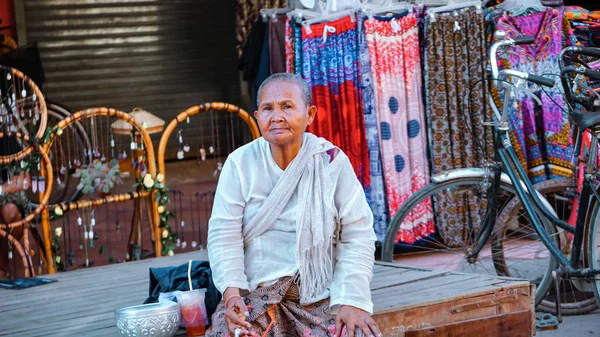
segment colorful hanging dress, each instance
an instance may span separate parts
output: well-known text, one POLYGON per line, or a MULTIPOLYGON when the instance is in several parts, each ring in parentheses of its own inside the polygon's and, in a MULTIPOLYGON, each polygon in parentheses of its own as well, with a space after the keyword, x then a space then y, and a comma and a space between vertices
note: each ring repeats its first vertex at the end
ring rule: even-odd
MULTIPOLYGON (((572 176, 572 146, 570 134, 570 126, 567 114, 562 111, 566 106, 560 90, 560 85, 556 85, 552 88, 544 88, 545 94, 538 85, 527 83, 528 87, 543 101, 541 107, 531 98, 520 92, 517 97, 517 104, 512 104, 509 108, 509 117, 512 143, 523 166, 527 168, 530 179, 534 182, 572 176)), ((560 74, 558 57, 564 45, 563 41, 570 43, 570 39, 563 39, 563 14, 557 10, 549 8, 543 12, 516 17, 505 13, 497 19, 496 28, 506 32, 508 39, 523 36, 535 36, 534 44, 513 46, 502 57, 502 66, 537 75, 560 74)))
MULTIPOLYGON (((361 182, 370 202, 370 167, 363 115, 363 109, 359 84, 359 70, 357 28, 357 24, 350 16, 328 23, 311 25, 308 32, 306 27, 302 27, 302 42, 295 41, 294 46, 296 51, 300 43, 302 50, 302 75, 312 89, 313 103, 318 109, 314 122, 309 126, 308 131, 316 135, 327 139, 341 148, 348 156, 358 178, 361 182)), ((298 54, 294 61, 298 63, 298 54)))
MULTIPOLYGON (((380 155, 379 136, 375 95, 368 44, 364 30, 364 20, 359 25, 358 43, 359 47, 360 71, 360 86, 362 94, 362 101, 364 113, 364 119, 370 162, 371 201, 370 205, 374 216, 374 230, 379 241, 382 242, 385 238, 389 221, 389 215, 387 207, 385 188, 383 177, 383 173, 380 155)), ((358 17, 363 16, 360 12, 358 17)))
MULTIPOLYGON (((426 45, 425 60, 426 98, 426 112, 428 123, 430 152, 432 163, 432 173, 436 174, 455 169, 474 167, 482 167, 487 158, 493 158, 494 152, 492 128, 486 127, 481 123, 491 121, 492 111, 488 103, 487 56, 483 14, 477 12, 474 8, 462 10, 455 15, 439 15, 433 20, 427 16, 425 26, 426 45)), ((484 215, 485 201, 472 194, 468 200, 456 200, 447 194, 434 196, 437 230, 446 245, 458 247, 463 245, 463 225, 469 222, 466 217, 479 218, 484 215), (463 207, 468 203, 472 207, 463 207)), ((470 222, 477 225, 483 222, 479 219, 470 222)))
MULTIPOLYGON (((417 22, 414 15, 410 14, 403 17, 381 18, 370 18, 364 22, 370 58, 379 128, 381 158, 390 215, 392 217, 406 200, 429 182, 429 169, 426 154, 426 139, 424 111, 421 96, 422 85, 417 22)), ((396 237, 396 242, 412 243, 434 232, 435 228, 430 200, 426 200, 415 208, 402 225, 396 237)))

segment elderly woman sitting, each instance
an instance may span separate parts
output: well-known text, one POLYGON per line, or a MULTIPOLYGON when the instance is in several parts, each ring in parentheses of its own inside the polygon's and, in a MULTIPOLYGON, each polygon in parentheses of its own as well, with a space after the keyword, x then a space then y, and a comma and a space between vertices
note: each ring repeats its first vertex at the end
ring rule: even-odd
POLYGON ((208 235, 208 250, 215 284, 224 296, 213 317, 213 328, 209 336, 268 334, 272 336, 327 336, 354 335, 361 332, 368 336, 381 336, 380 331, 371 316, 373 308, 370 295, 370 285, 374 260, 375 242, 371 213, 362 188, 346 155, 328 141, 305 132, 314 119, 318 109, 311 105, 311 89, 302 78, 296 75, 282 73, 271 76, 260 86, 258 108, 255 114, 263 137, 238 149, 229 156, 223 167, 216 193, 208 235))

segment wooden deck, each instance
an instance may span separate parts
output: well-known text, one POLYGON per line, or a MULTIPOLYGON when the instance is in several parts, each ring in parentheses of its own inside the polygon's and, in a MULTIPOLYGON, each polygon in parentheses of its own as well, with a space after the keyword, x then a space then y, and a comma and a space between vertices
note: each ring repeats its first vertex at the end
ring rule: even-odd
MULTIPOLYGON (((412 336, 436 336, 434 327, 440 327, 446 337, 457 329, 451 325, 461 321, 476 320, 485 321, 488 330, 492 325, 502 330, 508 321, 512 325, 513 333, 506 336, 530 336, 531 316, 533 312, 528 282, 494 277, 487 277, 444 271, 433 271, 393 264, 377 263, 375 267, 375 275, 371 285, 376 312, 375 317, 385 336, 389 336, 393 328, 404 330, 426 329, 412 336), (518 324, 507 318, 510 313, 520 317, 518 324)), ((182 264, 190 259, 203 260, 207 258, 206 250, 167 257, 105 266, 46 276, 59 282, 22 290, 10 290, 0 289, 0 336, 118 336, 114 316, 114 310, 128 306, 140 304, 148 297, 148 268, 182 264)))

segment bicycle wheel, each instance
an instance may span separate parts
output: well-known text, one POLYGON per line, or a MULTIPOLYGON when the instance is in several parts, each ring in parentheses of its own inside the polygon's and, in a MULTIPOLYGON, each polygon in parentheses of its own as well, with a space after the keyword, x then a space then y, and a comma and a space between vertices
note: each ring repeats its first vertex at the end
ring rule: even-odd
POLYGON ((423 268, 438 269, 497 276, 498 275, 525 278, 536 285, 536 304, 542 300, 552 282, 551 271, 556 268, 556 263, 541 242, 536 246, 520 252, 518 260, 503 255, 503 265, 496 265, 500 259, 494 256, 491 237, 498 236, 505 238, 502 242, 504 246, 521 244, 505 235, 508 225, 496 222, 492 234, 476 258, 468 259, 479 243, 477 233, 483 229, 483 222, 488 211, 495 207, 498 215, 517 192, 504 175, 499 187, 498 196, 493 205, 488 208, 488 196, 491 191, 492 180, 486 170, 480 169, 453 170, 450 174, 432 178, 433 182, 410 197, 396 214, 390 223, 383 247, 383 261, 394 261, 423 268), (452 211, 461 215, 464 220, 453 223, 455 236, 453 241, 461 244, 450 246, 444 242, 448 242, 438 234, 434 234, 421 240, 409 248, 402 250, 401 254, 394 255, 394 238, 403 221, 415 206, 431 197, 434 202, 434 214, 438 228, 442 219, 439 206, 441 202, 455 201, 452 211))
MULTIPOLYGON (((599 203, 596 203, 593 210, 588 234, 588 239, 586 243, 587 247, 586 246, 587 259, 589 267, 593 269, 600 269, 600 207, 599 203)), ((600 275, 594 275, 591 279, 591 284, 595 297, 598 306, 600 306, 600 275)))
MULTIPOLYGON (((511 241, 520 240, 527 247, 540 244, 539 240, 531 227, 524 226, 521 221, 524 210, 519 199, 515 198, 508 203, 498 218, 500 223, 509 223, 503 237, 498 236, 494 237, 494 246, 499 250, 505 249, 503 253, 494 254, 500 260, 505 256, 512 256, 516 247, 508 247, 503 244, 504 240, 511 241)), ((571 213, 572 200, 577 196, 577 185, 572 179, 562 179, 560 180, 550 180, 533 185, 537 191, 545 197, 555 211, 558 218, 567 222, 571 213)), ((561 284, 561 311, 563 315, 574 315, 585 314, 598 308, 591 288, 587 289, 575 280, 564 280, 561 284)), ((536 310, 555 314, 556 310, 555 302, 556 296, 555 288, 552 284, 547 295, 537 306, 536 310)), ((548 235, 556 235, 563 252, 567 255, 571 252, 566 246, 567 236, 554 228, 552 232, 548 231, 548 235)), ((501 260, 496 265, 502 265, 501 260)), ((517 248, 523 248, 523 244, 517 248)))

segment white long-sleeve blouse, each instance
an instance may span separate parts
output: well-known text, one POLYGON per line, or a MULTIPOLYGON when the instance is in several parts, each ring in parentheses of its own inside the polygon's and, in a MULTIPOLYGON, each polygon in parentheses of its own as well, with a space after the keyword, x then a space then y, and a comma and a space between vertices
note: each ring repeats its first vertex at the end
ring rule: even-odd
MULTIPOLYGON (((284 172, 275 162, 271 154, 269 143, 261 137, 231 153, 223 166, 216 192, 208 233, 208 250, 215 286, 223 293, 229 286, 252 291, 258 287, 272 284, 282 277, 295 275, 298 270, 296 255, 296 220, 297 190, 272 228, 243 247, 242 227, 250 223, 284 172)), ((330 297, 330 308, 335 314, 340 305, 350 305, 372 313, 373 309, 370 292, 376 238, 373 229, 373 218, 362 188, 346 155, 342 151, 324 168, 333 183, 336 215, 330 224, 338 229, 332 241, 334 272, 331 287, 324 293, 306 303, 311 303, 330 297)))

